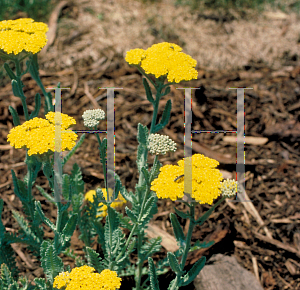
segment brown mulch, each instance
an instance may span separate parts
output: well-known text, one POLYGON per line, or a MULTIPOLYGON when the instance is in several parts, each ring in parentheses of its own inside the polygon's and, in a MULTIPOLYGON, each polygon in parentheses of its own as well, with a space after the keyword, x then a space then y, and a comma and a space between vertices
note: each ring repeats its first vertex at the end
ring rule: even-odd
MULTIPOLYGON (((198 251, 189 256, 186 266, 189 267, 203 255, 209 258, 212 254, 221 253, 235 256, 243 267, 254 273, 265 289, 300 289, 300 202, 299 198, 300 178, 300 155, 299 151, 300 133, 300 66, 299 59, 286 58, 279 69, 273 69, 261 63, 252 62, 240 69, 228 70, 212 70, 202 67, 198 67, 199 79, 172 87, 170 94, 162 99, 158 118, 161 117, 163 107, 168 99, 172 99, 172 110, 170 124, 160 133, 168 135, 177 143, 177 152, 159 158, 163 164, 174 164, 183 157, 184 136, 183 132, 184 116, 184 91, 175 89, 181 87, 201 87, 193 95, 193 120, 192 129, 197 130, 236 130, 236 90, 228 90, 234 87, 250 87, 254 90, 245 90, 245 136, 254 138, 245 140, 246 176, 246 191, 253 204, 254 209, 242 203, 222 203, 205 223, 194 231, 191 241, 202 240, 215 240, 216 244, 206 251, 198 251)), ((133 192, 139 176, 136 169, 137 125, 141 123, 150 127, 152 108, 146 98, 141 75, 134 69, 128 66, 122 54, 112 47, 108 47, 97 61, 78 60, 72 67, 59 70, 44 65, 46 58, 41 63, 41 77, 45 87, 55 85, 59 82, 64 86, 72 89, 62 93, 62 112, 74 117, 77 123, 72 129, 84 130, 81 114, 87 109, 101 108, 106 112, 106 90, 102 87, 113 87, 124 88, 115 92, 115 113, 116 145, 115 168, 127 190, 133 192)), ((21 211, 21 202, 14 196, 11 169, 15 171, 17 178, 25 177, 26 171, 24 150, 13 149, 6 141, 7 134, 13 126, 12 118, 8 110, 9 105, 15 107, 24 122, 21 100, 12 95, 11 85, 6 83, 0 91, 0 123, 1 129, 0 197, 4 199, 3 223, 7 231, 15 232, 19 227, 12 217, 11 210, 21 211)), ((226 137, 235 135, 229 134, 204 134, 193 134, 193 154, 200 153, 219 161, 223 173, 235 178, 236 141, 226 137)), ((92 134, 87 134, 84 145, 77 151, 70 163, 66 165, 66 172, 70 170, 72 162, 77 162, 81 166, 86 191, 103 185, 103 176, 96 137, 92 134)), ((33 259, 25 246, 13 244, 17 254, 17 262, 21 275, 25 275, 31 280, 42 275, 39 261, 33 259)), ((151 222, 173 236, 169 215, 174 210, 174 206, 184 211, 185 207, 182 203, 175 203, 168 200, 159 200, 158 211, 151 222)), ((30 112, 34 109, 34 95, 41 91, 27 73, 23 79, 25 85, 24 89, 30 112)), ((78 232, 72 240, 72 247, 77 254, 82 254, 82 243, 77 238, 78 232)), ((42 206, 50 220, 55 221, 56 212, 54 207, 42 206)), ((36 182, 47 191, 49 183, 41 173, 36 182)), ((198 205, 196 209, 197 218, 210 207, 205 205, 198 205)), ((32 192, 37 200, 44 200, 35 187, 32 192)), ((163 248, 155 259, 166 257, 167 250, 163 248)), ((179 218, 186 233, 189 225, 179 218)), ((50 239, 53 235, 47 227, 45 236, 50 239)), ((63 259, 68 265, 75 266, 71 259, 63 259)), ((101 122, 99 128, 105 128, 105 121, 101 122)))

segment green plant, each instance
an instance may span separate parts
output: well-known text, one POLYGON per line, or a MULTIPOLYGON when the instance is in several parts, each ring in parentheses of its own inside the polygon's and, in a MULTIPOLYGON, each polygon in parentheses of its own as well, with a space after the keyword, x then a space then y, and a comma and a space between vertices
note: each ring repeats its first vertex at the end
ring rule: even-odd
POLYGON ((51 6, 51 0, 16 0, 12 1, 8 0, 0 0, 0 21, 4 20, 5 19, 10 19, 14 16, 19 12, 21 12, 26 13, 28 17, 35 19, 36 21, 40 21, 45 19, 45 17, 47 18, 50 12, 51 6))
MULTIPOLYGON (((170 85, 185 80, 197 78, 198 73, 194 68, 197 62, 182 52, 178 45, 164 42, 154 45, 146 50, 136 49, 127 52, 126 62, 137 67, 144 77, 143 82, 148 100, 154 109, 150 129, 138 123, 137 167, 139 174, 139 180, 134 192, 128 192, 122 184, 119 176, 115 174, 115 190, 108 188, 106 163, 107 139, 102 139, 96 134, 99 145, 100 157, 103 168, 105 189, 98 188, 90 195, 84 193, 84 184, 79 166, 75 162, 71 174, 62 174, 62 196, 65 202, 56 199, 54 177, 57 173, 53 168, 55 151, 71 150, 62 161, 63 167, 84 140, 84 133, 76 145, 77 134, 67 129, 76 123, 74 119, 62 113, 54 113, 50 93, 46 93, 39 77, 36 53, 45 45, 46 25, 25 19, 1 24, 3 31, 7 31, 10 42, 0 42, 0 58, 15 62, 15 73, 6 62, 4 67, 11 80, 14 95, 20 98, 22 102, 26 121, 22 125, 16 111, 9 107, 15 127, 9 133, 8 140, 13 147, 26 149, 26 163, 28 171, 23 180, 18 178, 12 169, 12 173, 15 195, 22 201, 24 216, 14 211, 13 216, 21 228, 16 236, 7 232, 0 220, 0 258, 1 270, 0 289, 69 289, 100 289, 113 290, 119 288, 122 276, 131 275, 135 276, 136 290, 147 289, 158 290, 158 276, 164 273, 169 265, 177 277, 169 284, 169 290, 174 290, 191 283, 205 265, 205 257, 201 257, 187 273, 184 267, 188 252, 210 246, 199 241, 191 249, 191 239, 193 230, 196 225, 202 225, 217 206, 227 197, 235 196, 237 189, 237 182, 227 180, 222 182, 222 175, 216 167, 219 162, 199 154, 178 161, 178 165, 162 165, 158 159, 159 155, 176 150, 176 144, 167 137, 156 133, 168 125, 172 106, 171 100, 167 100, 160 122, 156 123, 160 100, 170 93, 170 85), (187 236, 183 231, 175 214, 171 213, 170 218, 179 249, 155 265, 151 256, 161 249, 161 238, 146 239, 145 228, 157 210, 157 198, 170 198, 174 200, 183 198, 185 188, 183 174, 191 174, 193 183, 188 185, 188 193, 197 201, 184 203, 190 208, 187 213, 174 209, 182 219, 189 219, 190 223, 187 236), (18 271, 14 259, 14 253, 11 247, 11 243, 22 243, 27 245, 32 254, 40 259, 46 278, 34 278, 35 286, 21 277, 17 283, 18 271), (28 71, 41 89, 45 98, 45 118, 37 118, 41 105, 41 96, 36 94, 34 111, 29 115, 21 77, 28 71), (47 217, 40 203, 32 196, 32 188, 41 169, 50 184, 50 194, 37 184, 36 187, 45 198, 57 207, 57 218, 55 224, 47 217), (70 250, 70 240, 77 226, 80 231, 80 238, 84 243, 85 258, 79 257, 70 250), (222 194, 222 196, 202 217, 195 219, 194 209, 197 203, 211 203, 222 194), (122 201, 132 206, 125 208, 127 217, 116 210, 116 201, 120 193, 122 201), (73 258, 76 264, 74 270, 64 266, 60 254, 73 258), (102 246, 104 257, 100 256, 90 245, 94 239, 102 246), (54 240, 44 238, 44 225, 48 226, 54 234, 54 240), (61 139, 57 148, 54 139, 56 129, 61 130, 61 139), (129 258, 135 249, 139 258, 136 263, 131 264, 129 258), (148 153, 155 154, 154 162, 149 169, 148 153), (20 63, 27 58, 26 71, 22 72, 20 63), (127 228, 130 232, 127 240, 120 227, 127 228), (143 266, 143 261, 148 261, 149 269, 143 266), (23 31, 13 30, 21 24, 23 31), (150 85, 156 90, 154 99, 150 85), (106 216, 105 227, 100 221, 106 216), (84 204, 84 199, 89 200, 88 205, 84 204), (143 275, 148 276, 142 284, 143 275), (187 173, 185 163, 189 164, 187 173), (100 273, 93 273, 96 269, 100 273)), ((88 110, 83 115, 84 125, 90 129, 96 129, 99 120, 106 118, 102 110, 88 110)), ((2 214, 3 200, 0 200, 0 215, 2 214)))

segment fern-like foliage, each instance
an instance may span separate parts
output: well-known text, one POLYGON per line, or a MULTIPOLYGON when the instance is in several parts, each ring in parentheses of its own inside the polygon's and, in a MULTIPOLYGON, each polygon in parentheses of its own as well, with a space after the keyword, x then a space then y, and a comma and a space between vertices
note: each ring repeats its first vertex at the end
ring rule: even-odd
POLYGON ((148 259, 149 267, 149 272, 151 287, 152 290, 160 290, 158 281, 156 273, 156 271, 153 260, 150 256, 148 259))
POLYGON ((12 277, 17 278, 19 273, 19 271, 16 265, 16 258, 15 253, 11 246, 11 245, 8 244, 4 242, 5 243, 1 243, 0 252, 0 265, 4 263, 5 264, 6 264, 12 275, 12 277))
POLYGON ((74 194, 77 195, 84 192, 84 183, 82 179, 82 174, 80 168, 77 163, 75 163, 71 172, 71 191, 70 191, 74 196, 74 194))
POLYGON ((3 205, 4 203, 2 199, 0 199, 0 265, 5 264, 6 264, 8 268, 12 274, 13 277, 17 277, 18 273, 18 269, 16 265, 15 254, 10 244, 11 240, 10 239, 11 235, 7 234, 1 218, 2 217, 3 205))
POLYGON ((80 232, 79 239, 81 239, 84 243, 85 245, 90 247, 97 233, 96 232, 93 225, 92 220, 89 215, 87 208, 87 206, 84 207, 81 216, 78 221, 78 224, 80 232))
POLYGON ((14 281, 14 280, 9 269, 5 263, 1 264, 1 280, 2 288, 6 290, 14 281))
POLYGON ((49 182, 49 185, 51 189, 54 189, 54 174, 53 167, 48 163, 44 163, 43 166, 43 172, 49 182))
POLYGON ((47 278, 50 282, 52 285, 54 281, 54 279, 59 273, 64 271, 63 263, 60 257, 57 256, 57 253, 55 248, 53 244, 49 241, 44 241, 41 245, 40 251, 42 264, 42 267, 47 278))
POLYGON ((21 200, 24 214, 26 215, 28 219, 32 222, 34 218, 33 219, 34 203, 34 199, 31 194, 28 190, 27 185, 28 187, 27 182, 17 179, 17 178, 13 170, 11 171, 12 175, 14 187, 14 192, 19 199, 21 200))
POLYGON ((158 161, 154 163, 150 171, 149 182, 150 185, 152 181, 158 177, 160 170, 160 169, 162 165, 159 161, 158 161))
POLYGON ((143 126, 143 125, 139 123, 138 126, 138 130, 137 139, 139 143, 137 150, 137 163, 138 171, 141 172, 143 167, 145 166, 146 169, 148 169, 148 164, 147 160, 148 156, 147 144, 148 136, 148 131, 149 133, 147 126, 143 126))
MULTIPOLYGON (((26 277, 21 277, 17 282, 13 277, 13 276, 10 271, 10 270, 5 263, 1 264, 0 273, 1 278, 0 279, 0 290, 35 290, 36 288, 35 286, 31 285, 28 281, 26 277), (17 283, 19 282, 21 285, 21 286, 17 283)), ((47 290, 50 289, 52 288, 48 288, 47 290)))
POLYGON ((157 213, 157 202, 158 198, 157 198, 156 194, 150 192, 149 195, 149 197, 146 202, 143 208, 143 214, 141 218, 141 226, 142 228, 146 228, 146 226, 150 221, 155 213, 157 213))
POLYGON ((35 278, 34 281, 37 286, 36 290, 38 289, 41 290, 47 290, 47 284, 44 278, 35 278))
POLYGON ((161 243, 162 239, 161 237, 157 237, 157 238, 148 239, 150 240, 148 242, 143 244, 141 248, 140 255, 140 260, 143 261, 148 259, 148 257, 150 257, 155 253, 160 251, 161 247, 161 243))
POLYGON ((128 252, 124 253, 117 261, 116 259, 122 251, 126 243, 125 236, 122 231, 119 227, 119 223, 120 225, 118 214, 114 208, 108 207, 108 214, 105 225, 104 229, 105 241, 105 249, 104 253, 105 259, 104 265, 106 263, 114 263, 114 269, 118 273, 123 269, 129 265, 129 261, 128 252))
POLYGON ((27 220, 16 211, 13 210, 13 216, 18 223, 22 230, 23 230, 22 233, 23 234, 22 239, 23 239, 27 242, 26 243, 31 245, 34 247, 39 247, 40 241, 39 239, 31 229, 27 220))
POLYGON ((105 268, 105 267, 102 261, 101 257, 99 257, 99 254, 91 248, 90 247, 86 247, 86 253, 87 257, 88 265, 95 268, 98 273, 101 273, 105 268))
POLYGON ((190 270, 183 278, 183 283, 180 285, 185 286, 189 284, 193 281, 203 268, 205 265, 206 259, 207 258, 203 256, 196 262, 190 270))

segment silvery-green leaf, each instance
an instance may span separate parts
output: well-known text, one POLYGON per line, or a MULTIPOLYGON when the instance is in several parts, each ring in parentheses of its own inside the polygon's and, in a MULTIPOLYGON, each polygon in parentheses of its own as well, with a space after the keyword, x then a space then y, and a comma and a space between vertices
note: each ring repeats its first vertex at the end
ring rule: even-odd
POLYGON ((150 103, 154 104, 154 101, 150 87, 146 78, 143 78, 143 84, 145 88, 147 98, 150 103))
POLYGON ((168 251, 167 255, 170 266, 172 269, 176 274, 176 275, 181 276, 186 272, 184 271, 182 271, 178 262, 175 255, 173 253, 169 252, 168 251))
POLYGON ((186 238, 175 214, 171 213, 170 216, 171 221, 175 237, 177 241, 180 245, 182 247, 184 246, 186 242, 186 238))
POLYGON ((132 221, 133 223, 137 223, 137 218, 133 212, 126 206, 125 209, 126 212, 129 217, 132 221))
POLYGON ((191 283, 196 277, 203 268, 205 266, 206 258, 204 256, 200 258, 193 266, 183 278, 183 281, 182 286, 185 286, 191 283))
POLYGON ((153 290, 160 290, 158 281, 157 277, 154 263, 152 258, 150 257, 148 258, 149 270, 150 282, 152 289, 153 290))

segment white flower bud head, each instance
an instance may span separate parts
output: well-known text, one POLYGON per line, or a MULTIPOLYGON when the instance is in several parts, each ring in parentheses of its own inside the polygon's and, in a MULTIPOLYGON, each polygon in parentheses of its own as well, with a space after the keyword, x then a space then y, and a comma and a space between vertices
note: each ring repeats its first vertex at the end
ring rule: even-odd
POLYGON ((221 188, 222 195, 229 198, 235 196, 237 192, 240 192, 240 188, 238 182, 232 179, 228 179, 228 178, 222 182, 221 183, 221 188))
POLYGON ((95 109, 91 110, 87 110, 83 113, 82 117, 84 120, 84 126, 91 128, 96 126, 99 124, 99 120, 101 120, 105 119, 105 112, 101 109, 95 109))
POLYGON ((172 140, 166 135, 154 134, 150 134, 149 138, 148 139, 148 150, 149 150, 151 154, 157 154, 155 155, 162 154, 166 154, 166 152, 170 151, 175 152, 177 148, 176 147, 176 143, 172 140))

